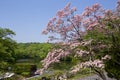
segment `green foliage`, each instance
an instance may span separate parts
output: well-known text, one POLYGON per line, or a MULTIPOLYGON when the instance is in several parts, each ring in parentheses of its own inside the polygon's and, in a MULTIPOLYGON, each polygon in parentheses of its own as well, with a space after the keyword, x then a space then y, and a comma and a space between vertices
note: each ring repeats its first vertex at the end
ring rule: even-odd
POLYGON ((9 39, 11 39, 12 36, 16 34, 11 30, 6 28, 0 28, 0 38, 9 39))
POLYGON ((8 70, 8 68, 9 64, 7 62, 1 61, 0 62, 0 72, 4 72, 8 70))
POLYGON ((22 72, 21 75, 25 77, 28 77, 30 74, 30 72, 22 72))
POLYGON ((108 53, 109 53, 110 56, 111 54, 111 59, 105 62, 105 69, 108 73, 109 78, 110 77, 113 77, 117 79, 118 80, 120 79, 120 67, 119 69, 120 65, 120 58, 119 60, 120 56, 120 28, 119 24, 120 20, 120 16, 118 20, 113 20, 109 21, 108 25, 107 23, 108 29, 108 33, 109 31, 108 37, 109 35, 109 41, 111 41, 111 44, 107 44, 110 45, 108 53))
POLYGON ((50 65, 50 67, 56 70, 69 70, 72 66, 76 65, 79 60, 71 55, 72 56, 69 56, 61 58, 59 63, 54 63, 50 65))
POLYGON ((33 64, 28 63, 30 64, 22 63, 18 63, 20 64, 16 64, 13 66, 13 70, 16 74, 20 74, 23 75, 21 74, 25 75, 23 74, 27 72, 28 73, 29 73, 31 68, 31 65, 33 64))
POLYGON ((12 30, 5 28, 0 28, 0 71, 7 71, 8 69, 8 67, 10 64, 15 62, 15 55, 16 43, 12 38, 12 36, 16 35, 15 34, 12 30))
POLYGON ((33 59, 38 62, 43 59, 44 59, 48 52, 52 47, 52 44, 48 43, 20 43, 19 42, 18 47, 16 51, 16 58, 17 60, 22 59, 33 59))
POLYGON ((109 78, 110 77, 113 77, 117 79, 119 79, 120 78, 119 74, 120 76, 120 68, 119 70, 120 64, 120 58, 119 60, 120 56, 120 29, 119 24, 120 20, 119 19, 115 20, 111 20, 107 22, 106 22, 103 20, 106 26, 106 28, 105 26, 101 32, 99 29, 100 28, 96 26, 96 28, 92 30, 88 31, 87 35, 83 38, 86 40, 94 39, 93 40, 91 43, 92 44, 86 47, 83 47, 83 49, 89 50, 91 47, 92 52, 96 53, 94 57, 93 55, 92 57, 101 59, 103 57, 106 55, 110 55, 111 57, 111 59, 106 61, 105 62, 105 69, 108 73, 109 78), (100 47, 103 46, 105 47, 100 47))
POLYGON ((110 60, 106 62, 105 69, 108 73, 108 76, 114 78, 118 79, 119 80, 120 78, 120 65, 119 65, 115 62, 113 61, 115 60, 110 60))
POLYGON ((14 55, 15 57, 14 53, 15 55, 16 42, 14 40, 13 41, 11 37, 15 35, 15 33, 11 30, 4 28, 6 29, 0 28, 0 57, 1 55, 0 60, 2 61, 13 62, 14 60, 14 55))
POLYGON ((88 31, 87 35, 85 36, 84 37, 85 40, 89 40, 92 39, 92 41, 90 45, 89 46, 85 46, 84 49, 88 51, 90 51, 90 47, 92 51, 92 52, 97 53, 93 56, 95 60, 97 58, 98 59, 99 58, 100 59, 107 54, 110 54, 108 53, 109 47, 111 45, 108 45, 112 43, 111 42, 108 36, 105 34, 96 30, 91 30, 93 31, 88 31), (101 47, 99 46, 104 46, 107 45, 107 47, 101 47))

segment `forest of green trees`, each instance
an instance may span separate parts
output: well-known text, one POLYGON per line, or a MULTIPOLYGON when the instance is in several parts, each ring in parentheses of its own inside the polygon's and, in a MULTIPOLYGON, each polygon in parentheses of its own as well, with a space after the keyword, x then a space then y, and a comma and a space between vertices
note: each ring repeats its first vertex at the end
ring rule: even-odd
POLYGON ((0 75, 4 74, 4 73, 9 71, 8 69, 8 67, 10 67, 13 69, 9 70, 19 74, 23 74, 21 73, 26 71, 27 73, 28 71, 27 75, 29 76, 30 69, 33 64, 38 66, 41 67, 40 65, 40 61, 44 59, 46 56, 49 50, 52 48, 53 44, 49 43, 18 43, 14 40, 11 38, 15 36, 15 33, 11 30, 7 28, 0 28, 0 75), (27 65, 25 64, 30 63, 27 65))
POLYGON ((16 51, 16 58, 17 60, 22 59, 32 59, 38 61, 42 60, 43 59, 44 59, 48 52, 52 47, 52 44, 48 43, 18 43, 18 45, 16 51))

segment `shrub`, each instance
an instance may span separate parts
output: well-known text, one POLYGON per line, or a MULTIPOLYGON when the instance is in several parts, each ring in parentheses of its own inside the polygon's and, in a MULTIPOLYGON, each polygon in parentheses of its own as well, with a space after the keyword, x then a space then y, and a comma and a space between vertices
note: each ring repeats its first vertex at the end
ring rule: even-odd
POLYGON ((30 76, 30 75, 32 64, 20 63, 19 64, 15 64, 13 68, 13 72, 20 75, 27 77, 30 76))
POLYGON ((4 72, 8 70, 8 65, 10 64, 6 63, 8 62, 0 61, 0 72, 4 72))

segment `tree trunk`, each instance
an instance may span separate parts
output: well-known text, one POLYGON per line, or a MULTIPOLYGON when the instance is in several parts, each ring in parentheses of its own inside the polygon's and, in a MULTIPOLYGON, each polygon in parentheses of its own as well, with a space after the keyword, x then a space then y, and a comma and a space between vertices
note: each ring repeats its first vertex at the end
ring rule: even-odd
POLYGON ((96 72, 98 76, 102 78, 103 80, 107 80, 103 70, 98 69, 94 67, 92 67, 95 72, 96 72))

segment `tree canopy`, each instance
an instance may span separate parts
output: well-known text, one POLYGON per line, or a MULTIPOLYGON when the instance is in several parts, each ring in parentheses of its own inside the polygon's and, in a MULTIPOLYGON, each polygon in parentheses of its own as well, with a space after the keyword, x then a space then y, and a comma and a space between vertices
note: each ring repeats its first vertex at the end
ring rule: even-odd
POLYGON ((15 55, 16 42, 12 39, 12 36, 16 35, 15 34, 12 30, 5 28, 0 28, 0 57, 1 55, 0 59, 1 61, 5 61, 9 62, 14 61, 14 58, 13 58, 15 55))

